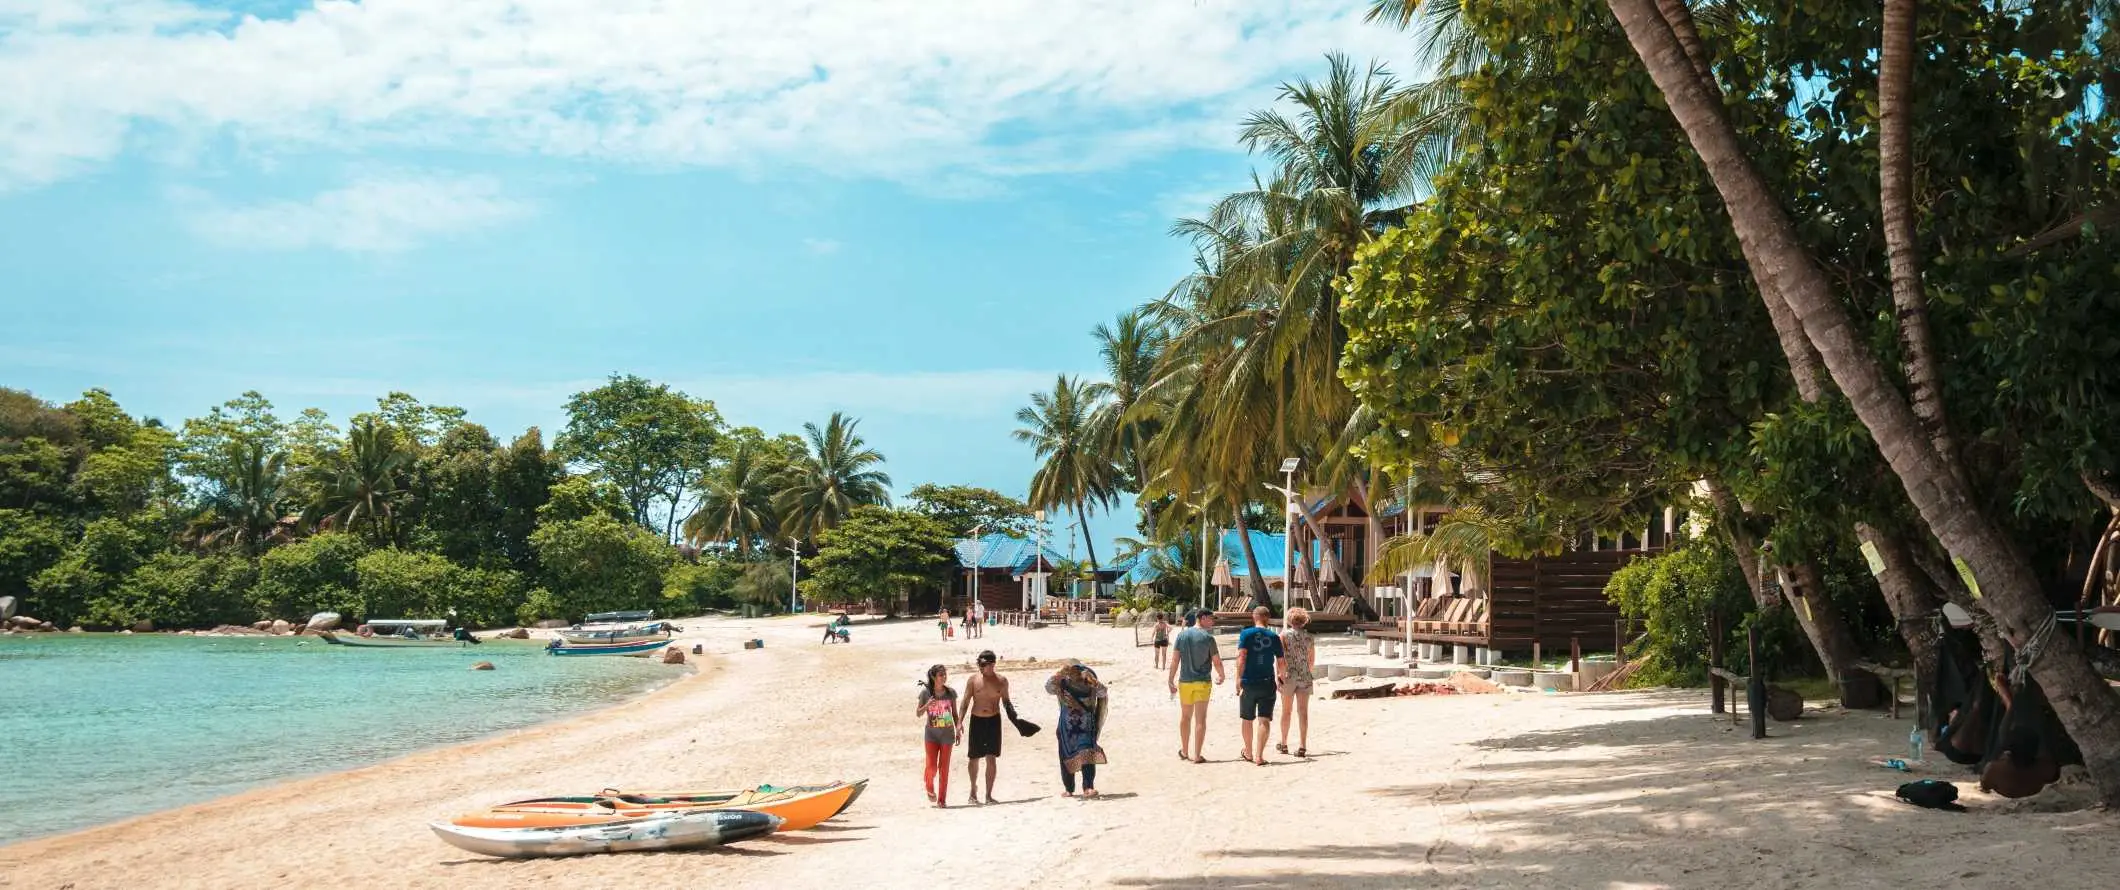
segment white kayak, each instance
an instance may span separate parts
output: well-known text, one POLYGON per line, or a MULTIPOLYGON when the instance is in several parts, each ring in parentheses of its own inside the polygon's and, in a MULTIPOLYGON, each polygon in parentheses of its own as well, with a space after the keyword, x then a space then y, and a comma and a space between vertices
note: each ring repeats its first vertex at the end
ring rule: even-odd
POLYGON ((707 848, 773 833, 782 823, 782 818, 750 810, 687 810, 661 815, 622 819, 590 825, 548 828, 470 828, 441 821, 429 825, 445 842, 471 852, 503 858, 536 858, 639 851, 669 851, 707 848))

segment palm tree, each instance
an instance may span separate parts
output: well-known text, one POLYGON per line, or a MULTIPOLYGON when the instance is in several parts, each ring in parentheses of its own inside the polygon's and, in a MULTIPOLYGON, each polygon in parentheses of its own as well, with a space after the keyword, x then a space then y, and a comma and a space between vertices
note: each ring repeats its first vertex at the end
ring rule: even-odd
POLYGON ((885 462, 882 453, 868 447, 855 430, 859 422, 835 411, 823 428, 805 423, 808 449, 780 481, 781 488, 772 503, 781 520, 780 533, 812 543, 820 533, 836 525, 857 507, 870 505, 889 506, 891 477, 873 468, 885 462))
POLYGON ((1144 452, 1161 424, 1150 396, 1158 364, 1170 337, 1149 311, 1138 309, 1122 314, 1112 327, 1101 323, 1091 332, 1106 370, 1108 399, 1098 405, 1092 422, 1107 434, 1106 453, 1130 475, 1126 487, 1138 493, 1146 475, 1144 452))
POLYGON ((1016 417, 1021 426, 1012 433, 1017 440, 1030 443, 1043 462, 1032 478, 1029 499, 1034 508, 1071 508, 1083 533, 1090 565, 1096 564, 1094 544, 1087 529, 1087 514, 1091 506, 1107 506, 1115 500, 1118 469, 1103 445, 1110 435, 1097 424, 1098 406, 1110 390, 1105 383, 1084 383, 1072 376, 1060 374, 1051 393, 1032 393, 1030 406, 1020 409, 1016 417))
POLYGON ((734 543, 740 555, 747 556, 759 539, 773 538, 775 519, 772 506, 776 480, 771 469, 758 453, 758 448, 749 442, 740 442, 726 463, 705 475, 699 482, 700 500, 698 509, 684 521, 683 530, 686 541, 697 547, 709 542, 734 543))
POLYGON ((206 503, 214 523, 202 540, 209 545, 225 541, 233 543, 247 555, 255 556, 277 535, 285 512, 288 480, 286 469, 288 454, 283 451, 268 451, 264 443, 235 441, 227 445, 225 451, 227 465, 234 471, 227 478, 215 479, 206 503))
POLYGON ((346 446, 329 452, 316 470, 315 496, 301 518, 306 526, 354 531, 366 529, 373 543, 386 544, 396 540, 398 510, 408 493, 405 476, 414 455, 391 426, 370 415, 359 419, 349 431, 346 446))

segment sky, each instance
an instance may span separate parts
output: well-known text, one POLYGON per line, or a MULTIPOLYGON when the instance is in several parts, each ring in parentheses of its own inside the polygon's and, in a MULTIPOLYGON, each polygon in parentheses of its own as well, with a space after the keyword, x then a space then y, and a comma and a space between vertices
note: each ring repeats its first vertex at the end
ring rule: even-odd
MULTIPOLYGON (((255 388, 288 417, 314 405, 341 419, 394 390, 465 409, 504 440, 532 424, 556 432, 566 397, 617 373, 639 374, 715 402, 729 422, 789 433, 841 410, 857 417, 901 493, 922 482, 976 484, 1023 496, 1036 461, 1011 435, 1016 409, 1061 374, 1100 374, 1089 330, 1164 291, 1189 270, 1189 248, 1166 230, 1245 182, 1253 163, 1234 138, 1240 121, 1289 78, 1321 75, 1326 51, 1389 61, 1411 55, 1410 37, 1362 22, 1358 0, 371 0, 361 3, 272 0, 0 0, 0 383, 60 402, 105 387, 133 412, 174 423, 255 388)), ((1131 504, 1092 523, 1100 554, 1135 525, 1131 504)))

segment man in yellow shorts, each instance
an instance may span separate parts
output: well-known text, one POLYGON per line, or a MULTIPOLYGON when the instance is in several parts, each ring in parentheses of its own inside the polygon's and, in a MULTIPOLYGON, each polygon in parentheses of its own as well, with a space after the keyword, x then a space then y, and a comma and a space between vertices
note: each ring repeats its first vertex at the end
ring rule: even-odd
POLYGON ((1176 636, 1171 645, 1177 655, 1169 661, 1168 678, 1171 692, 1178 697, 1181 705, 1179 758, 1195 763, 1205 763, 1203 749, 1206 731, 1207 709, 1211 694, 1210 675, 1214 684, 1220 685, 1226 678, 1213 632, 1214 614, 1200 609, 1187 617, 1188 627, 1176 636))

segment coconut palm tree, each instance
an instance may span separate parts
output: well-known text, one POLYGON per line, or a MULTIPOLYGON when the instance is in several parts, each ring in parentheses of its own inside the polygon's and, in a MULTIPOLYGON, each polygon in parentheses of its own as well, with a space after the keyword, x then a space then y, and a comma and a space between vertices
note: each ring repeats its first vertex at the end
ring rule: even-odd
POLYGON ((856 432, 859 421, 834 411, 824 427, 806 423, 807 452, 792 465, 780 481, 780 490, 773 500, 773 508, 780 518, 779 533, 813 544, 820 533, 836 525, 858 506, 889 506, 891 477, 875 467, 884 463, 884 455, 868 446, 856 432))
POLYGON ((370 415, 358 419, 349 430, 345 446, 328 451, 314 472, 312 501, 302 515, 303 525, 315 528, 335 528, 351 532, 365 531, 371 542, 381 545, 396 542, 398 514, 409 492, 405 476, 415 456, 393 427, 370 415))
POLYGON ((1092 422, 1107 435, 1106 452, 1128 475, 1120 487, 1139 492, 1146 474, 1144 452, 1161 424, 1154 404, 1149 397, 1158 364, 1169 341, 1168 333, 1148 310, 1138 309, 1122 314, 1113 326, 1100 323, 1092 332, 1107 374, 1107 398, 1097 406, 1092 422))
POLYGON ((1032 393, 1030 406, 1020 409, 1016 417, 1021 426, 1012 433, 1016 439, 1030 444, 1043 462, 1032 478, 1028 499, 1034 507, 1072 509, 1083 532, 1090 564, 1096 564, 1094 545, 1087 531, 1087 515, 1091 507, 1107 506, 1115 501, 1119 469, 1104 446, 1110 434, 1098 425, 1098 406, 1110 390, 1105 383, 1085 383, 1070 375, 1059 375, 1051 393, 1032 393))
POLYGON ((213 524, 201 540, 204 544, 232 543, 248 555, 255 556, 279 534, 281 521, 286 512, 288 476, 286 469, 288 454, 283 451, 269 451, 263 442, 232 441, 226 447, 226 465, 234 470, 227 477, 213 480, 206 502, 213 524))
POLYGON ((740 555, 748 556, 759 540, 774 538, 776 519, 772 504, 778 480, 756 445, 741 441, 727 461, 699 480, 700 499, 698 509, 684 521, 683 533, 687 542, 697 547, 712 542, 734 545, 740 555))

